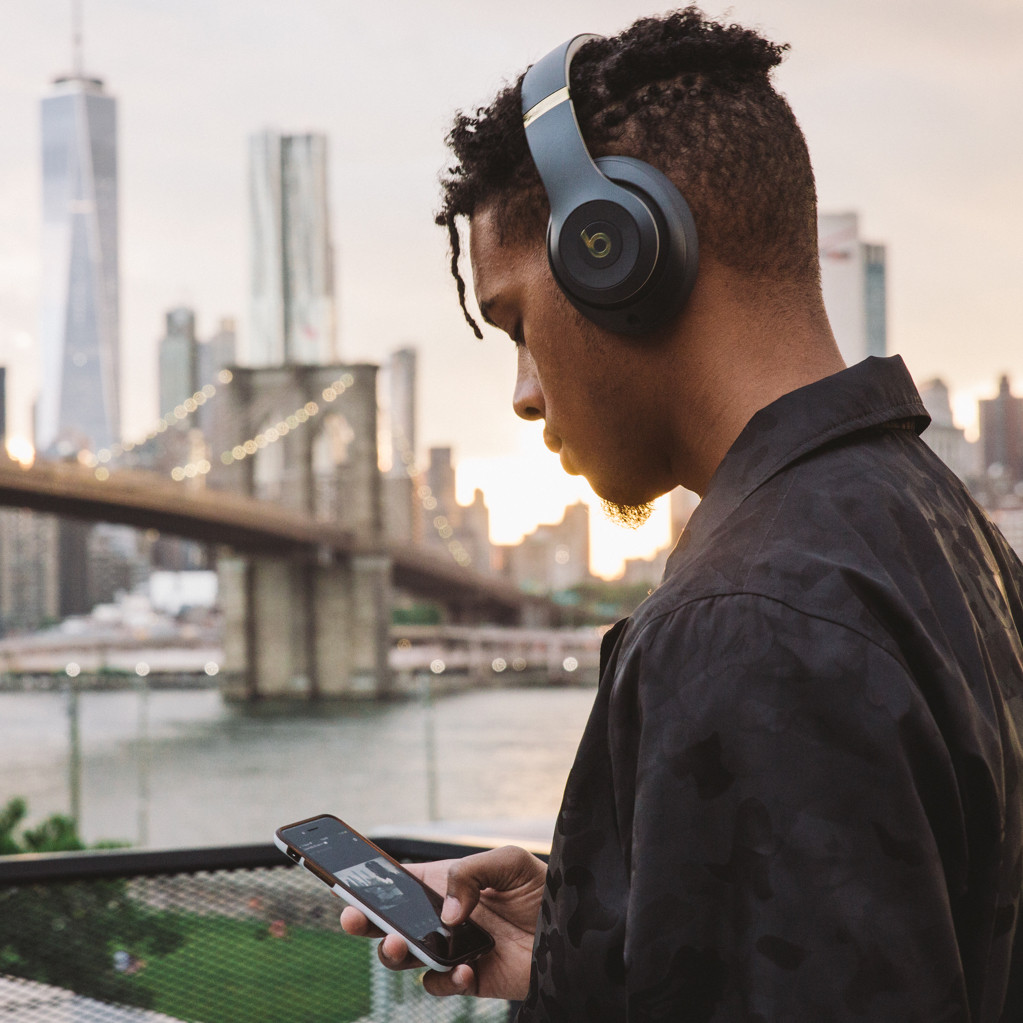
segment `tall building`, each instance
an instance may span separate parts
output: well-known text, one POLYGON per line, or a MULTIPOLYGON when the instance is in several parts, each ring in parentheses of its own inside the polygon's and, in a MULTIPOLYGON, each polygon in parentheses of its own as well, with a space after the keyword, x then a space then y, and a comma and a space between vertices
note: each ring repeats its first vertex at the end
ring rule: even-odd
POLYGON ((59 520, 52 516, 20 508, 0 508, 0 634, 21 631, 31 631, 60 618, 59 520))
POLYGON ((105 93, 102 80, 82 74, 79 57, 75 72, 54 79, 52 93, 41 101, 43 195, 42 268, 42 300, 40 332, 41 384, 37 407, 35 447, 42 453, 68 457, 82 448, 103 449, 120 439, 117 115, 115 98, 105 93))
POLYGON ((223 368, 236 364, 236 328, 234 319, 230 317, 222 317, 219 322, 217 332, 199 345, 198 368, 199 386, 216 383, 218 374, 223 368))
POLYGON ((199 388, 199 352, 195 329, 195 314, 190 308, 178 307, 166 312, 166 333, 159 343, 159 414, 164 415, 193 396, 199 388))
MULTIPOLYGON (((419 505, 416 495, 416 378, 417 354, 414 348, 405 347, 392 353, 388 363, 389 401, 387 428, 390 440, 391 464, 382 482, 384 524, 385 534, 392 540, 408 543, 420 543, 423 535, 423 518, 416 510, 419 505)), ((485 563, 489 564, 489 552, 485 563)))
POLYGON ((999 391, 995 398, 979 400, 980 441, 983 451, 983 469, 990 475, 996 475, 1009 486, 1023 481, 1023 397, 1012 396, 1008 376, 1004 375, 999 380, 999 391))
MULTIPOLYGON (((57 519, 27 509, 2 507, 0 511, 0 636, 15 631, 29 631, 58 616, 57 519)), ((7 458, 4 446, 6 435, 6 369, 0 366, 0 458, 7 458)))
POLYGON ((518 544, 501 549, 504 572, 521 588, 530 592, 549 593, 567 589, 589 580, 590 537, 589 532, 589 508, 582 502, 566 507, 561 523, 553 524, 541 524, 518 544))
POLYGON ((887 355, 886 246, 863 242, 859 236, 858 214, 851 212, 835 214, 820 214, 818 220, 818 236, 822 284, 825 306, 840 350, 846 362, 852 365, 869 356, 887 355))
MULTIPOLYGON (((236 348, 237 342, 235 320, 229 317, 221 317, 216 333, 199 344, 198 365, 198 380, 200 388, 210 385, 217 385, 219 372, 225 368, 236 364, 237 360, 236 348)), ((200 429, 207 438, 212 437, 213 421, 213 406, 208 403, 198 409, 197 420, 200 429)))
POLYGON ((388 477, 407 477, 409 465, 414 464, 416 440, 416 378, 417 354, 414 348, 402 348, 392 353, 389 362, 389 424, 391 444, 391 466, 388 472, 388 477))
POLYGON ((331 242, 327 174, 327 139, 321 134, 286 135, 268 129, 249 138, 249 158, 251 313, 248 364, 259 367, 292 364, 322 365, 336 362, 333 246, 331 242))
POLYGON ((954 422, 949 391, 945 382, 938 377, 921 383, 918 388, 923 403, 931 417, 931 423, 922 435, 923 439, 931 448, 960 479, 971 483, 980 471, 977 444, 968 441, 962 428, 957 427, 954 422))

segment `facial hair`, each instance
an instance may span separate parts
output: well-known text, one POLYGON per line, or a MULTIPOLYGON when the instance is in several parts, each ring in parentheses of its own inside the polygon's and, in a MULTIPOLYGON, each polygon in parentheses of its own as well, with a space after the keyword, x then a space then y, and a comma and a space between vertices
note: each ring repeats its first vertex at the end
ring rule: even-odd
POLYGON ((640 505, 624 505, 601 499, 601 503, 604 513, 610 521, 617 525, 630 529, 636 529, 646 523, 654 509, 652 502, 640 505))

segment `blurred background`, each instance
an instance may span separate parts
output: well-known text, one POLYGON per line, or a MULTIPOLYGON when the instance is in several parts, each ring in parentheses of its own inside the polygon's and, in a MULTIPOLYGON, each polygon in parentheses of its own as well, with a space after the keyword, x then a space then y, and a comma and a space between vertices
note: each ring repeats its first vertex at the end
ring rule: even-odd
MULTIPOLYGON (((160 846, 263 840, 284 820, 337 808, 363 826, 437 819, 551 821, 592 694, 600 632, 651 588, 696 499, 681 492, 662 499, 648 525, 631 533, 606 522, 584 480, 566 477, 532 425, 511 414, 514 348, 502 334, 474 339, 458 307, 444 232, 432 223, 453 112, 481 106, 530 63, 576 32, 616 33, 652 8, 632 0, 356 4, 331 0, 38 0, 8 7, 0 43, 0 364, 6 372, 5 441, 12 459, 0 523, 0 797, 27 796, 33 817, 71 809, 85 837, 160 846), (253 508, 271 500, 280 518, 253 508)), ((1020 185, 1023 11, 1015 0, 910 2, 742 0, 704 13, 754 27, 792 48, 775 78, 804 128, 817 173, 825 296, 847 361, 884 353, 903 355, 936 421, 926 436, 1019 545, 1023 540, 1023 376, 1020 185)))

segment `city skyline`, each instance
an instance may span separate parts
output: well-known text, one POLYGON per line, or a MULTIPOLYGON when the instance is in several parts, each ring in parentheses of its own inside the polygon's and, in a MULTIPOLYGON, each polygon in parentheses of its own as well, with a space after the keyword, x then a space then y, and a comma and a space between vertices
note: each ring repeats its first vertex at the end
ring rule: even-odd
MULTIPOLYGON (((514 502, 523 532, 558 515, 541 505, 556 490, 560 507, 588 494, 584 484, 563 477, 532 426, 516 422, 510 410, 514 350, 502 337, 475 344, 461 320, 448 272, 443 233, 432 225, 438 170, 448 162, 441 142, 454 110, 487 101, 501 83, 575 31, 616 32, 651 7, 646 4, 573 0, 554 9, 527 1, 513 20, 499 11, 451 1, 428 7, 399 3, 384 15, 312 0, 297 7, 215 0, 206 4, 93 0, 85 5, 85 67, 104 78, 121 103, 124 420, 126 434, 147 432, 156 395, 156 348, 166 310, 183 303, 197 310, 199 333, 208 334, 223 315, 239 319, 239 337, 247 338, 245 155, 247 136, 269 123, 287 132, 320 131, 330 138, 333 227, 339 246, 339 347, 346 359, 383 362, 390 351, 412 344, 420 350, 420 443, 453 445, 467 489, 489 472, 498 482, 485 487, 498 534, 505 504, 514 502)), ((816 168, 822 211, 859 211, 862 236, 887 245, 890 351, 902 353, 917 380, 939 375, 950 382, 960 419, 968 402, 994 394, 1000 374, 1023 377, 1023 351, 1015 318, 1021 287, 1015 241, 1023 225, 1013 194, 1023 143, 1010 97, 1018 92, 1023 13, 1004 0, 983 0, 965 24, 958 6, 939 1, 921 19, 918 5, 899 0, 870 15, 858 4, 815 5, 806 0, 752 0, 730 5, 728 19, 754 25, 793 48, 775 78, 804 127, 816 168)), ((9 15, 0 70, 6 131, 0 141, 0 265, 7 283, 0 295, 0 360, 12 366, 12 429, 24 421, 25 396, 34 386, 27 358, 38 341, 37 306, 40 258, 38 131, 32 120, 47 82, 67 65, 71 5, 65 0, 42 0, 9 15)))

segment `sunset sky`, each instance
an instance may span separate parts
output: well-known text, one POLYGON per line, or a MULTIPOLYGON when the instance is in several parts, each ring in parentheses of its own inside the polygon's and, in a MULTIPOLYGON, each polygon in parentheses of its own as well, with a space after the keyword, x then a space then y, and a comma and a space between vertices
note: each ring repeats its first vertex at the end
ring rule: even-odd
MULTIPOLYGON (((512 5, 470 0, 373 4, 321 0, 84 0, 85 64, 119 100, 122 282, 123 418, 128 438, 146 433, 156 409, 156 348, 166 309, 180 303, 196 308, 201 336, 212 334, 223 315, 247 325, 246 136, 264 127, 329 135, 333 233, 337 250, 341 358, 379 362, 400 346, 420 349, 420 453, 434 443, 453 446, 463 498, 482 485, 492 510, 495 540, 507 543, 589 492, 582 482, 564 478, 533 425, 517 423, 510 409, 514 346, 493 332, 478 343, 463 323, 447 268, 446 238, 433 224, 438 172, 446 163, 443 137, 455 109, 479 106, 520 70, 578 31, 612 33, 659 7, 630 0, 522 0, 512 5)), ((1023 184, 1023 7, 1018 0, 739 0, 727 7, 705 4, 706 14, 754 26, 793 47, 775 79, 803 124, 815 165, 822 210, 858 210, 863 236, 888 246, 889 343, 920 381, 940 374, 951 384, 957 413, 967 426, 976 397, 994 394, 998 375, 1007 371, 1023 394, 1022 260, 1023 184)), ((0 363, 9 366, 9 432, 27 435, 34 396, 40 237, 39 102, 54 75, 71 68, 71 0, 6 4, 0 47, 0 363)), ((595 523, 595 569, 616 572, 624 551, 641 552, 668 540, 663 514, 640 536, 595 523)))

